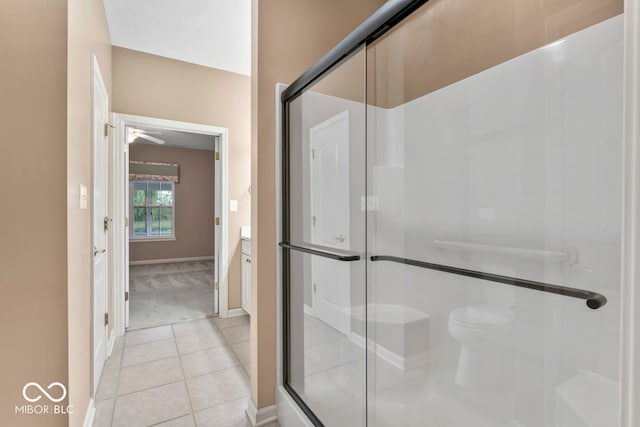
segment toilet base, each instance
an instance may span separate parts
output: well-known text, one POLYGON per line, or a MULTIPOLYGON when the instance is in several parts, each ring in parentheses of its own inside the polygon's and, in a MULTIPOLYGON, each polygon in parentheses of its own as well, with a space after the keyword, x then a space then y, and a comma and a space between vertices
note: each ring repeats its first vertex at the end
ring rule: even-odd
POLYGON ((513 356, 509 350, 504 348, 497 348, 494 346, 483 346, 477 345, 472 348, 469 346, 462 346, 460 352, 457 369, 455 375, 454 380, 457 385, 465 388, 483 390, 502 390, 508 387, 512 383, 513 377, 513 369, 514 363, 513 356))

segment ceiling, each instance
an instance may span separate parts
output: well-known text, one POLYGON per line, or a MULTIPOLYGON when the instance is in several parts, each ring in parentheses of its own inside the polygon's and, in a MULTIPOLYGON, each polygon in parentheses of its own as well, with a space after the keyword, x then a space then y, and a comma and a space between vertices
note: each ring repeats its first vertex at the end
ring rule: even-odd
POLYGON ((250 76, 251 64, 251 0, 103 0, 113 45, 130 49, 250 76))
POLYGON ((158 138, 165 141, 165 144, 160 145, 142 138, 136 138, 132 143, 139 144, 147 144, 156 145, 160 147, 178 147, 202 150, 214 151, 215 147, 214 145, 215 137, 212 135, 207 135, 188 132, 159 129, 151 127, 147 127, 135 126, 135 129, 149 132, 150 136, 158 138))

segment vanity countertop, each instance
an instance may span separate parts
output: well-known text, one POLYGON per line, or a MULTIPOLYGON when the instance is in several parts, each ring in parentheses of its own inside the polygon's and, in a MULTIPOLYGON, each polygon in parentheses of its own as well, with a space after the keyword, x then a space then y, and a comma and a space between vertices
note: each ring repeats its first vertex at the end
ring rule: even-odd
POLYGON ((250 241, 251 239, 251 226, 242 226, 241 229, 241 239, 250 241))

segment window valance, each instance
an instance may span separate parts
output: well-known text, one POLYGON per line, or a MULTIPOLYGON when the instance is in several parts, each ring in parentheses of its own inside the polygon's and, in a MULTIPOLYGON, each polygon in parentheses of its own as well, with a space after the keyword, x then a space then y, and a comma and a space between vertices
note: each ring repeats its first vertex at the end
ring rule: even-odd
POLYGON ((152 162, 130 161, 129 166, 129 180, 151 180, 179 183, 179 165, 177 164, 152 162))

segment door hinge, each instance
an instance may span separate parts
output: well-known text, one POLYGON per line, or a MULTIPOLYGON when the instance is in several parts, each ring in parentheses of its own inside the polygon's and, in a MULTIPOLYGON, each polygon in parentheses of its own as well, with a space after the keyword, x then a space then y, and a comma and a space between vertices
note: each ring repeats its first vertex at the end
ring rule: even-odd
POLYGON ((316 224, 316 216, 312 216, 312 226, 314 226, 315 228, 316 224))
POLYGON ((315 149, 312 149, 311 151, 311 155, 312 159, 315 159, 315 149))
POLYGON ((124 221, 125 227, 128 227, 129 225, 129 218, 127 217, 125 217, 124 221))
POLYGON ((313 292, 316 293, 316 283, 313 283, 313 292))
POLYGON ((109 323, 109 317, 108 313, 105 313, 104 318, 104 324, 106 327, 109 323))
POLYGON ((109 218, 105 216, 103 220, 103 227, 105 232, 107 232, 109 228, 109 218))
POLYGON ((129 293, 127 290, 125 293, 124 300, 127 301, 129 300, 129 293))
POLYGON ((221 218, 217 217, 215 219, 215 225, 220 225, 220 219, 221 218))
POLYGON ((220 160, 220 152, 216 152, 215 155, 215 160, 220 160))
POLYGON ((219 288, 219 282, 215 282, 215 289, 218 290, 219 288))
POLYGON ((111 128, 115 128, 115 126, 109 123, 105 123, 104 126, 104 135, 105 137, 108 136, 108 129, 111 128))

